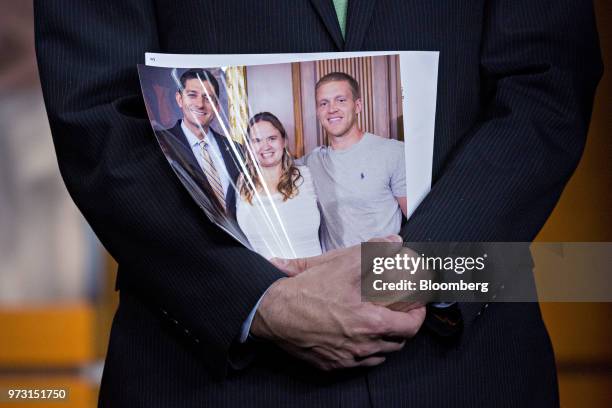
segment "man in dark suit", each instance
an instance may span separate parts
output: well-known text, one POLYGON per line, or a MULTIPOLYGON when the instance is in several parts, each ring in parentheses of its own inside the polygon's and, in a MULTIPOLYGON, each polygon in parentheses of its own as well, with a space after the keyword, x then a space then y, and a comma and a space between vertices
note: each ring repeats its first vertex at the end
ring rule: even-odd
MULTIPOLYGON (((184 72, 178 80, 178 88, 174 96, 183 116, 172 128, 155 131, 163 151, 174 166, 179 165, 197 185, 197 190, 203 193, 210 200, 205 202, 207 212, 212 218, 222 222, 226 215, 235 220, 235 208, 236 202, 235 187, 239 174, 238 162, 229 141, 212 128, 211 124, 220 110, 219 101, 219 83, 210 71, 202 69, 191 69, 184 72)), ((181 169, 175 167, 179 173, 181 169)))
POLYGON ((285 1, 125 0, 111 3, 74 0, 36 1, 37 47, 41 77, 60 168, 70 193, 106 247, 119 263, 120 305, 114 319, 100 396, 100 406, 305 406, 557 406, 558 400, 553 353, 537 304, 458 304, 464 331, 443 339, 444 331, 421 328, 422 314, 399 314, 355 299, 353 278, 357 266, 350 249, 340 257, 306 265, 303 273, 288 278, 264 259, 237 244, 206 219, 170 169, 152 135, 140 95, 136 71, 145 51, 207 54, 376 50, 440 50, 440 58, 432 189, 401 232, 405 241, 531 241, 543 225, 580 158, 589 122, 594 91, 602 70, 591 3, 573 0, 483 0, 468 2, 416 0, 349 0, 344 38, 331 0, 285 1), (239 338, 254 307, 257 312, 250 333, 265 339, 243 343, 255 360, 244 368, 239 338), (332 370, 325 374, 302 360, 332 370), (406 345, 392 340, 413 337, 406 345), (362 367, 333 371, 333 367, 362 367))

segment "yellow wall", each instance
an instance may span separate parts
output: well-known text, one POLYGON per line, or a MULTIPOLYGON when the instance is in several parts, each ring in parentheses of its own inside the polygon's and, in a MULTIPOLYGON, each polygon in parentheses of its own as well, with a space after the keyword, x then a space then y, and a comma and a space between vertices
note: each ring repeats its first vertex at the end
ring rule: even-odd
MULTIPOLYGON (((608 68, 612 67, 612 3, 608 0, 596 0, 595 4, 601 44, 606 71, 598 89, 586 149, 578 168, 565 190, 555 210, 538 237, 538 241, 612 241, 612 71, 608 68)), ((612 303, 543 303, 542 310, 555 350, 558 367, 561 401, 562 407, 612 407, 612 317, 612 303)))

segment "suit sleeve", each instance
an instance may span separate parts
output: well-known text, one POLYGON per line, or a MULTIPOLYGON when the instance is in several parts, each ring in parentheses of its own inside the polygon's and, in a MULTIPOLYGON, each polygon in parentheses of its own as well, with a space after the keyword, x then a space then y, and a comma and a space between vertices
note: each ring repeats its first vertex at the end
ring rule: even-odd
MULTIPOLYGON (((452 157, 434 181, 431 191, 414 213, 403 232, 405 241, 531 241, 542 227, 556 203, 566 183, 578 164, 585 144, 595 89, 603 71, 591 2, 571 0, 538 1, 524 0, 494 0, 487 2, 481 48, 482 107, 480 119, 453 152, 452 157)), ((479 309, 464 304, 466 325, 479 309)))
POLYGON ((143 61, 145 51, 159 50, 154 2, 149 0, 128 0, 108 2, 86 2, 79 0, 35 0, 36 48, 43 91, 61 173, 70 194, 106 248, 119 264, 122 289, 140 295, 156 310, 165 311, 194 333, 203 351, 203 357, 213 373, 225 373, 230 345, 239 338, 241 326, 262 294, 282 274, 264 259, 238 244, 207 220, 173 173, 157 143, 143 107, 136 66, 143 61))

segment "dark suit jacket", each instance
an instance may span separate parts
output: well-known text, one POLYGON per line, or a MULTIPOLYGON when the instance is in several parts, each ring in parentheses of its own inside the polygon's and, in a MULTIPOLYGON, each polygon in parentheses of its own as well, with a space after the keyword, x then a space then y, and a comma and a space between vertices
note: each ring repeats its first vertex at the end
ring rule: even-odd
MULTIPOLYGON (((219 207, 219 203, 214 194, 206 177, 196 159, 185 135, 181 127, 181 119, 172 128, 155 131, 161 147, 168 159, 172 160, 183 168, 196 184, 197 188, 209 197, 215 208, 211 208, 211 211, 218 211, 219 207)), ((236 184, 240 172, 237 160, 225 137, 210 129, 210 132, 215 139, 218 145, 229 176, 232 182, 236 184)), ((236 192, 231 184, 225 194, 226 207, 229 215, 235 222, 236 219, 236 192)))
POLYGON ((342 38, 331 0, 208 0, 126 0, 111 3, 74 0, 35 0, 36 40, 41 78, 60 168, 70 193, 108 250, 119 263, 121 302, 114 320, 101 389, 100 405, 114 407, 269 406, 484 406, 554 406, 558 404, 553 355, 537 304, 461 304, 465 327, 460 337, 451 342, 441 341, 436 334, 424 329, 400 352, 390 355, 382 366, 371 369, 322 375, 271 347, 259 347, 257 360, 244 370, 231 370, 230 357, 242 324, 261 294, 282 274, 261 257, 241 247, 206 220, 169 167, 155 140, 143 107, 136 68, 146 51, 181 53, 247 53, 370 50, 440 50, 440 57, 432 189, 405 226, 404 235, 408 241, 528 241, 534 238, 552 210, 581 156, 590 117, 593 95, 602 70, 591 2, 571 0, 477 0, 463 3, 453 0, 349 0, 345 42, 342 38))

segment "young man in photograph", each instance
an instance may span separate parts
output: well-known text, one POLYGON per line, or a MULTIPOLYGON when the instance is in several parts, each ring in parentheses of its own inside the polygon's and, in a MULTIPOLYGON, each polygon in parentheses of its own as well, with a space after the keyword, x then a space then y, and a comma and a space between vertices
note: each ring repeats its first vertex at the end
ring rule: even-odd
POLYGON ((324 250, 342 248, 361 243, 375 237, 400 233, 402 214, 406 216, 406 182, 404 146, 403 142, 374 135, 359 129, 358 116, 364 108, 359 83, 350 75, 340 72, 332 72, 322 77, 316 84, 315 91, 317 118, 329 137, 329 146, 318 147, 305 157, 303 161, 311 170, 322 212, 321 244, 324 250))

